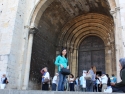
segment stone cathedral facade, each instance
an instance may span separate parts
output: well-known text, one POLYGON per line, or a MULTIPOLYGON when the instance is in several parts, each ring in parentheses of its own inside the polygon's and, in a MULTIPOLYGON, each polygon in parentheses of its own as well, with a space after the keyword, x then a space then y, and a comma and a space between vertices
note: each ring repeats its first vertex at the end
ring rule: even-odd
POLYGON ((9 83, 6 88, 19 89, 41 89, 41 76, 40 71, 43 67, 47 66, 50 73, 51 77, 53 77, 55 72, 58 72, 54 64, 55 57, 60 53, 61 48, 65 47, 67 50, 68 57, 70 69, 72 73, 76 76, 81 75, 83 69, 88 70, 94 64, 97 68, 97 72, 107 72, 111 77, 111 74, 115 74, 120 82, 119 75, 119 68, 118 66, 120 58, 125 57, 125 0, 0 0, 0 75, 4 74, 8 77, 9 83))

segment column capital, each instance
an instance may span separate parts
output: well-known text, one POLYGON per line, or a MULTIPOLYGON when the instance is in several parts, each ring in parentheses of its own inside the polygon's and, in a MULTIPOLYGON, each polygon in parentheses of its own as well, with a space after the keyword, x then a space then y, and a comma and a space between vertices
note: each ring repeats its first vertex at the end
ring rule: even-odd
POLYGON ((120 7, 115 7, 115 11, 118 12, 116 11, 120 11, 120 7))
POLYGON ((39 29, 38 31, 38 28, 34 27, 32 28, 30 28, 29 33, 30 34, 34 34, 38 33, 39 29))
POLYGON ((121 8, 119 7, 115 7, 115 9, 111 10, 110 13, 115 19, 116 17, 116 13, 119 12, 121 8))
POLYGON ((115 10, 111 10, 110 13, 115 19, 116 17, 116 11, 115 10))

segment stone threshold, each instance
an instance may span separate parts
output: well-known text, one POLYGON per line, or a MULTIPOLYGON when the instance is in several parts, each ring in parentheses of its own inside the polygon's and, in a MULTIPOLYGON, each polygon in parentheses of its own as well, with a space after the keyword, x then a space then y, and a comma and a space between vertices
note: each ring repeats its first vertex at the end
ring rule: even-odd
MULTIPOLYGON (((110 94, 108 93, 94 92, 78 92, 64 91, 49 91, 35 90, 22 90, 8 89, 3 89, 5 90, 0 89, 0 94, 110 94)), ((111 93, 114 94, 124 94, 122 93, 111 93)))

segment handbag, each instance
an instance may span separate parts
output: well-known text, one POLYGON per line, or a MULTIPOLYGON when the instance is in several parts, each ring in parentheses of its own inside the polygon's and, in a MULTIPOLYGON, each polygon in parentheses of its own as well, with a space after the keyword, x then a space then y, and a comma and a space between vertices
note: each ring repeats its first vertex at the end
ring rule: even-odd
POLYGON ((69 75, 70 74, 70 70, 66 68, 62 68, 61 70, 61 74, 65 75, 69 75))
POLYGON ((92 79, 92 75, 91 74, 87 74, 84 78, 87 80, 91 80, 92 79))
POLYGON ((48 83, 50 81, 47 77, 46 79, 44 79, 43 83, 48 83))

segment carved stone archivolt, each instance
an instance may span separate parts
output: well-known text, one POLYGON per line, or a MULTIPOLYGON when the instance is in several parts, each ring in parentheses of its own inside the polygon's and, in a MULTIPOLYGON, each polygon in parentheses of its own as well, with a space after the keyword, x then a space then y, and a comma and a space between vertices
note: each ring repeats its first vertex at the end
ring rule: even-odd
POLYGON ((80 43, 84 38, 85 37, 89 35, 96 35, 103 39, 106 46, 107 44, 108 46, 108 39, 105 38, 111 38, 109 39, 114 40, 114 35, 112 35, 114 31, 112 27, 114 26, 114 23, 112 18, 104 15, 93 13, 91 13, 87 15, 83 15, 76 18, 70 21, 63 27, 61 36, 60 37, 59 45, 68 46, 72 45, 73 47, 77 49, 78 48, 80 43))
POLYGON ((112 45, 114 48, 114 44, 110 44, 113 43, 114 43, 114 22, 112 17, 110 17, 100 14, 94 13, 90 13, 86 15, 82 15, 77 17, 70 21, 66 24, 65 25, 62 30, 62 33, 60 37, 59 45, 62 45, 64 47, 71 48, 72 46, 73 57, 74 58, 71 63, 73 63, 72 66, 72 71, 74 71, 74 74, 78 74, 78 62, 79 63, 78 59, 78 55, 73 50, 77 50, 78 53, 79 47, 80 45, 83 40, 87 37, 92 36, 96 36, 102 39, 104 43, 105 47, 105 48, 108 47, 108 49, 105 49, 105 56, 104 54, 105 62, 105 69, 107 73, 112 74, 112 69, 111 71, 112 63, 111 65, 112 61, 114 63, 113 66, 115 65, 115 61, 111 58, 114 57, 114 52, 110 46, 112 45), (106 65, 108 64, 109 66, 106 65), (75 72, 76 70, 77 72, 75 72))

